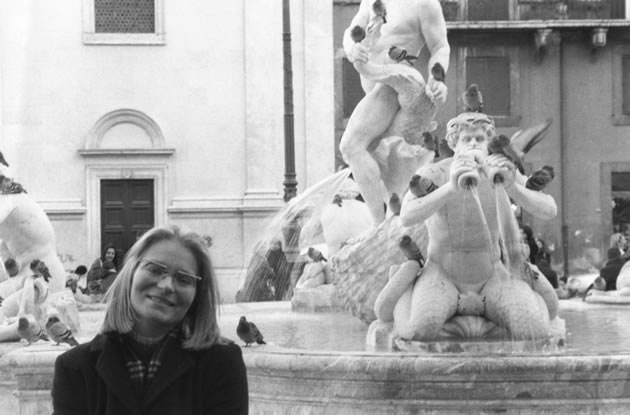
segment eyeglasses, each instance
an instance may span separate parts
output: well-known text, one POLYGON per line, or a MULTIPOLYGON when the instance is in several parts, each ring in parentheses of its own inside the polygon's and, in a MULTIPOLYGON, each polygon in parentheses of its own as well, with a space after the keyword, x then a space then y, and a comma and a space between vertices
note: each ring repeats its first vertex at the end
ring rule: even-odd
POLYGON ((192 288, 196 287, 197 282, 201 280, 202 278, 196 275, 180 270, 178 270, 173 273, 169 273, 166 265, 147 259, 142 259, 139 261, 142 270, 144 271, 150 276, 156 280, 161 280, 167 275, 171 276, 174 286, 181 288, 192 288))

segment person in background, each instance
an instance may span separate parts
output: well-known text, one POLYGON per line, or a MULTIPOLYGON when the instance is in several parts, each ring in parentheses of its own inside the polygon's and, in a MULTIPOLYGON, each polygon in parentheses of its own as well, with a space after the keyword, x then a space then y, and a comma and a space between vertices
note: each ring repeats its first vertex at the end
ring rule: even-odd
POLYGON ((626 240, 625 236, 621 233, 615 233, 611 235, 610 239, 609 248, 614 248, 619 250, 621 256, 625 255, 626 251, 624 249, 626 244, 626 240))
POLYGON ((620 252, 618 248, 609 248, 607 252, 607 261, 604 266, 600 271, 600 276, 605 282, 605 290, 607 291, 616 290, 616 281, 621 269, 628 260, 628 258, 621 256, 620 252))
POLYGON ((53 414, 225 414, 244 415, 248 413, 248 389, 246 371, 240 347, 221 336, 217 320, 219 297, 216 278, 205 243, 198 234, 184 231, 176 226, 168 225, 155 228, 147 232, 133 245, 119 274, 106 296, 109 303, 100 332, 92 341, 74 347, 56 358, 52 390, 53 414))
POLYGON ((115 246, 112 244, 107 244, 103 249, 101 257, 96 259, 91 266, 87 275, 87 285, 90 294, 98 295, 104 293, 114 280, 119 268, 117 253, 115 246))
POLYGON ((532 228, 524 224, 521 228, 521 234, 525 239, 529 247, 529 260, 532 264, 536 264, 536 259, 538 252, 538 246, 534 237, 532 228))
POLYGON ((83 265, 79 265, 74 271, 69 273, 67 277, 66 287, 70 289, 74 296, 75 300, 81 303, 92 303, 92 298, 87 293, 87 280, 86 282, 87 267, 83 265))
POLYGON ((537 245, 537 251, 534 263, 550 282, 554 289, 558 289, 558 276, 556 272, 552 269, 551 264, 551 256, 548 250, 547 250, 545 241, 539 238, 535 241, 537 245))
POLYGON ((72 279, 76 280, 77 289, 81 290, 84 294, 87 290, 87 273, 88 271, 86 265, 78 265, 75 270, 68 275, 68 279, 72 279))

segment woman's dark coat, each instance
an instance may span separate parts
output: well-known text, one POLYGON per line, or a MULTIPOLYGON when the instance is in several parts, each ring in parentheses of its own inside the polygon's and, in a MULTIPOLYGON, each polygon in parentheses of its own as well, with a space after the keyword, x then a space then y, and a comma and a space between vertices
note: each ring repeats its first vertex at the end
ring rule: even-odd
POLYGON ((215 345, 208 349, 199 351, 184 350, 175 345, 166 351, 160 367, 141 401, 137 398, 127 372, 120 341, 111 335, 98 335, 91 342, 80 345, 60 355, 56 361, 52 392, 54 415, 79 414, 105 415, 144 414, 159 415, 218 414, 243 415, 248 413, 248 392, 246 372, 240 347, 234 344, 215 345))

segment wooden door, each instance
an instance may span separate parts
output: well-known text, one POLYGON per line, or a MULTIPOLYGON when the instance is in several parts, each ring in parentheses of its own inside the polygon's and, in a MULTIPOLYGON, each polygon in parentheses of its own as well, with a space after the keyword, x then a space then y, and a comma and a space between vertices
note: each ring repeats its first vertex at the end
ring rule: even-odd
POLYGON ((111 243, 115 245, 121 258, 134 243, 138 235, 154 226, 154 181, 151 179, 133 180, 101 180, 101 248, 107 244, 111 243))

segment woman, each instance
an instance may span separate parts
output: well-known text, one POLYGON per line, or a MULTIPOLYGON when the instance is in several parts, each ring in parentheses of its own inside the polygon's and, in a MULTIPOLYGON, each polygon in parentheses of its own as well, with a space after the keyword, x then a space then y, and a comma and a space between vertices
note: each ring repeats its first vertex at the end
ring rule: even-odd
POLYGON ((107 244, 104 248, 101 257, 96 259, 88 271, 87 278, 88 289, 90 294, 103 294, 112 284, 116 277, 119 267, 117 253, 115 246, 112 244, 107 244))
POLYGON ((152 229, 142 236, 128 252, 124 266, 105 298, 110 301, 100 333, 90 342, 76 347, 59 356, 56 361, 52 391, 54 414, 69 414, 248 414, 248 393, 246 373, 240 347, 220 337, 217 320, 218 294, 215 277, 207 250, 202 239, 197 234, 184 232, 175 226, 165 226, 152 229))

